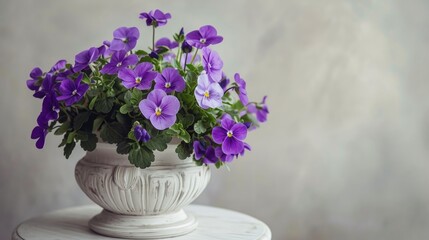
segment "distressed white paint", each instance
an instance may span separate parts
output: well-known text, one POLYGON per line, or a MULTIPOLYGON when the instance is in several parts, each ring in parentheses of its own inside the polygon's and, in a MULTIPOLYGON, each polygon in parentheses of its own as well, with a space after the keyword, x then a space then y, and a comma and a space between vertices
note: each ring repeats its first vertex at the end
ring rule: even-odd
MULTIPOLYGON (((182 240, 271 240, 271 231, 264 223, 254 218, 244 214, 229 210, 204 206, 192 205, 185 208, 186 211, 198 217, 199 225, 196 230, 185 236, 167 239, 182 240)), ((115 239, 113 238, 100 236, 90 230, 87 226, 87 221, 96 213, 100 211, 99 206, 85 206, 83 207, 71 208, 58 211, 36 218, 30 220, 20 225, 12 236, 12 240, 94 240, 115 239)))
POLYGON ((210 169, 206 166, 196 166, 192 159, 180 160, 175 152, 175 145, 169 145, 165 151, 155 153, 155 160, 150 168, 144 169, 137 168, 129 163, 126 155, 117 154, 113 144, 99 143, 95 151, 87 153, 77 164, 75 174, 78 184, 88 197, 106 210, 92 218, 89 224, 91 229, 103 235, 127 238, 161 238, 177 236, 189 233, 197 227, 197 221, 192 215, 184 212, 182 208, 188 205, 197 198, 207 185, 210 178, 210 169))

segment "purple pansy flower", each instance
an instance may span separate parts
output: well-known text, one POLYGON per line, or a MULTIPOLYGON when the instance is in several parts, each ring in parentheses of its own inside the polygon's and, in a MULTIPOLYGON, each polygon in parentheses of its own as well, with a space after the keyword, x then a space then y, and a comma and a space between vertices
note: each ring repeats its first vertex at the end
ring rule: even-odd
POLYGON ((62 70, 66 68, 67 61, 65 60, 60 60, 50 69, 49 73, 56 74, 57 74, 62 70))
POLYGON ((59 90, 62 96, 58 96, 57 99, 59 101, 65 101, 65 106, 70 106, 75 103, 81 100, 88 89, 89 87, 90 86, 84 83, 80 84, 84 74, 80 74, 75 81, 68 79, 63 80, 60 85, 59 90))
POLYGON ((223 41, 223 37, 217 35, 217 31, 216 30, 213 26, 209 25, 205 25, 205 26, 200 27, 199 30, 195 30, 191 32, 189 32, 186 36, 186 41, 191 45, 199 49, 204 48, 202 47, 207 47, 210 45, 214 45, 219 43, 223 41))
POLYGON ((171 17, 170 13, 163 13, 161 10, 157 9, 156 10, 148 12, 149 13, 144 12, 140 14, 140 19, 146 19, 146 22, 147 26, 151 26, 153 25, 155 27, 166 25, 168 19, 172 18, 171 17))
POLYGON ((236 91, 239 97, 239 98, 243 105, 247 105, 248 103, 248 99, 246 87, 246 83, 244 79, 243 80, 237 72, 234 76, 235 81, 237 84, 237 86, 236 91))
POLYGON ((138 59, 137 55, 133 54, 126 56, 127 52, 123 50, 122 50, 113 54, 110 60, 110 62, 103 67, 100 72, 104 74, 114 74, 118 73, 119 70, 124 69, 131 65, 135 65, 138 61, 138 59))
POLYGON ((170 93, 174 91, 181 92, 185 89, 186 85, 186 84, 183 78, 176 69, 170 67, 163 69, 162 74, 158 74, 155 79, 155 89, 161 89, 165 91, 166 93, 170 93))
POLYGON ((134 129, 134 135, 136 139, 136 140, 140 142, 140 141, 145 143, 145 142, 149 141, 151 137, 147 131, 140 125, 136 125, 134 129))
POLYGON ((47 95, 43 100, 42 106, 42 110, 39 116, 39 120, 45 122, 47 122, 51 120, 56 120, 58 117, 59 104, 54 94, 49 94, 51 95, 47 95))
POLYGON ((204 109, 210 108, 214 108, 218 107, 222 105, 222 97, 224 92, 218 83, 209 81, 207 74, 203 73, 198 77, 198 84, 195 90, 194 94, 197 101, 200 107, 204 109))
POLYGON ((224 91, 226 90, 230 82, 230 79, 226 76, 224 72, 222 72, 222 78, 219 82, 220 85, 224 91))
POLYGON ((45 78, 43 80, 42 85, 40 90, 35 92, 33 95, 34 97, 39 98, 43 98, 46 96, 50 95, 54 95, 55 93, 56 77, 51 74, 46 74, 45 78))
POLYGON ((157 72, 153 71, 153 67, 152 63, 144 62, 137 65, 134 70, 133 70, 126 68, 119 71, 118 77, 122 80, 122 84, 128 89, 135 87, 136 88, 140 90, 146 90, 151 88, 152 84, 152 82, 158 74, 157 72))
POLYGON ((216 157, 220 159, 223 162, 232 162, 234 158, 234 155, 232 154, 227 154, 223 153, 222 148, 223 147, 216 147, 215 150, 216 157))
POLYGON ((188 44, 185 40, 182 44, 181 48, 183 52, 184 53, 188 53, 192 52, 192 47, 189 43, 188 44))
POLYGON ((218 144, 222 144, 222 152, 228 155, 235 154, 239 154, 243 151, 244 147, 243 141, 247 135, 247 127, 242 123, 237 123, 233 120, 228 117, 224 117, 221 121, 221 126, 214 127, 212 131, 212 135, 214 142, 218 144))
POLYGON ((39 81, 39 78, 41 78, 43 74, 42 70, 40 68, 36 67, 30 73, 30 75, 29 75, 31 79, 27 80, 26 83, 28 88, 33 91, 36 91, 41 87, 35 84, 39 81))
POLYGON ((170 39, 165 37, 160 39, 155 43, 155 45, 157 48, 162 47, 160 46, 166 47, 170 49, 174 49, 174 48, 178 47, 178 43, 175 41, 170 41, 170 39))
POLYGON ((178 99, 174 96, 168 95, 162 90, 158 89, 154 89, 153 91, 149 93, 147 99, 142 100, 139 104, 140 110, 145 118, 149 119, 154 127, 159 130, 163 130, 170 127, 175 123, 176 119, 176 115, 180 108, 180 104, 178 99))
POLYGON ((123 50, 127 52, 133 49, 136 45, 140 35, 139 30, 135 27, 129 27, 131 28, 123 27, 119 27, 121 28, 116 29, 113 34, 114 38, 110 44, 110 50, 117 51, 123 50))
POLYGON ((31 135, 31 139, 37 139, 36 144, 35 144, 38 149, 42 149, 44 145, 46 136, 48 132, 48 123, 44 121, 40 121, 38 118, 38 124, 32 131, 31 135))
POLYGON ((208 164, 214 164, 218 161, 218 157, 216 156, 215 149, 211 146, 206 147, 199 141, 194 141, 193 146, 196 160, 201 160, 203 163, 208 164))
POLYGON ((93 47, 91 48, 83 51, 79 53, 75 56, 75 65, 73 68, 74 71, 77 72, 82 70, 88 67, 90 63, 91 63, 97 60, 100 55, 98 48, 93 47))
POLYGON ((222 73, 223 62, 219 56, 216 51, 214 51, 209 48, 203 48, 202 60, 202 64, 205 70, 209 77, 209 79, 215 82, 219 82, 222 78, 222 73))
POLYGON ((257 105, 253 103, 249 104, 248 107, 248 112, 255 114, 256 114, 257 120, 260 122, 264 122, 267 120, 267 116, 269 112, 268 108, 266 104, 266 100, 267 96, 264 96, 262 101, 261 103, 257 105))

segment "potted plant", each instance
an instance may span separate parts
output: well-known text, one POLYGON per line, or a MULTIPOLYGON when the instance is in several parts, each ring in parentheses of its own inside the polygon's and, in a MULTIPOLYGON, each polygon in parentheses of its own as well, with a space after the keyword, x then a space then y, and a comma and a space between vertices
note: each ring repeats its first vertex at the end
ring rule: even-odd
POLYGON ((108 236, 128 238, 158 238, 178 236, 191 232, 197 225, 197 220, 181 209, 192 202, 205 189, 210 177, 209 164, 220 168, 251 149, 245 141, 248 132, 258 126, 258 122, 266 121, 268 110, 264 99, 259 103, 248 101, 245 82, 237 72, 232 83, 223 72, 223 61, 212 47, 224 41, 213 26, 207 25, 185 34, 183 28, 171 39, 161 38, 155 41, 156 29, 165 25, 171 18, 171 14, 156 10, 142 13, 140 17, 152 30, 152 45, 146 50, 137 50, 136 46, 140 37, 139 29, 135 27, 120 27, 113 32, 113 39, 97 47, 92 47, 77 54, 73 64, 60 60, 47 72, 34 67, 26 84, 34 93, 34 97, 42 99, 42 110, 37 119, 37 126, 32 130, 31 138, 36 140, 36 148, 43 148, 47 134, 64 135, 59 147, 64 147, 64 154, 67 159, 78 143, 87 153, 77 164, 75 174, 78 184, 87 195, 105 210, 92 219, 89 224, 92 230, 108 236))

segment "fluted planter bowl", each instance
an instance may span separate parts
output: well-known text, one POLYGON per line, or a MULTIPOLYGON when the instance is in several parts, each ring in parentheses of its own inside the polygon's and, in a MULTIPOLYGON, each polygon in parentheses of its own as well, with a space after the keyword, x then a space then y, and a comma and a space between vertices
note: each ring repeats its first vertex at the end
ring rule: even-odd
POLYGON ((188 205, 198 197, 206 186, 210 178, 210 169, 206 166, 197 166, 191 158, 180 160, 174 150, 177 145, 169 145, 165 151, 155 153, 155 160, 148 169, 140 169, 129 163, 127 155, 121 155, 116 153, 115 145, 104 143, 98 143, 96 150, 87 153, 76 165, 75 176, 78 184, 89 198, 104 209, 101 213, 92 218, 89 223, 90 228, 97 233, 111 237, 152 239, 173 237, 187 234, 194 230, 198 223, 194 216, 186 213, 182 208, 188 205))

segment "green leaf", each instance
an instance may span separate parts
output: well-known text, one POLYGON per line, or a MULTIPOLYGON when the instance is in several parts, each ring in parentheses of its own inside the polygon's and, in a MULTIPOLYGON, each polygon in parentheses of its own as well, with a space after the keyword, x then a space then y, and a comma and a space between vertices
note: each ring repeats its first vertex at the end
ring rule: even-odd
POLYGON ((128 113, 133 111, 134 109, 135 108, 131 105, 127 104, 123 105, 122 105, 119 110, 120 112, 120 113, 124 114, 128 114, 128 113))
POLYGON ((67 121, 63 123, 54 133, 56 135, 61 135, 68 131, 70 125, 70 121, 67 121))
POLYGON ((101 125, 104 121, 104 117, 102 116, 97 117, 95 120, 94 119, 92 131, 98 131, 101 125))
POLYGON ((96 135, 91 133, 90 135, 89 133, 86 141, 82 141, 81 139, 80 146, 81 146, 83 150, 87 151, 91 151, 95 150, 98 140, 97 136, 96 135))
POLYGON ((131 105, 133 106, 139 104, 139 103, 142 99, 143 98, 143 94, 142 91, 136 88, 135 87, 132 91, 132 95, 130 101, 131 105))
POLYGON ((66 144, 64 148, 64 155, 66 158, 67 159, 69 158, 72 152, 76 145, 77 144, 73 141, 74 142, 68 143, 66 144))
POLYGON ((113 106, 114 100, 114 98, 103 98, 105 99, 100 99, 97 101, 96 102, 94 107, 97 112, 105 113, 109 113, 111 110, 113 106))
POLYGON ((143 169, 149 167, 154 160, 155 160, 155 155, 154 157, 153 151, 145 147, 144 147, 139 146, 141 145, 135 144, 133 148, 130 151, 128 157, 129 161, 137 167, 138 167, 143 169))
POLYGON ((124 96, 124 100, 126 103, 130 103, 132 96, 132 92, 130 91, 126 91, 125 95, 124 96))
POLYGON ((177 153, 179 158, 183 160, 191 156, 191 155, 193 151, 191 144, 186 144, 186 143, 182 141, 176 148, 175 152, 177 153))
POLYGON ((123 125, 117 122, 112 122, 114 123, 107 123, 103 125, 100 131, 100 137, 105 141, 109 143, 118 143, 122 141, 123 139, 127 137, 128 132, 123 125))
POLYGON ((93 110, 95 104, 98 98, 98 95, 93 98, 92 99, 89 104, 89 106, 88 106, 90 110, 93 110))
POLYGON ((207 130, 203 121, 204 120, 201 120, 197 121, 194 125, 194 131, 198 134, 202 134, 206 132, 207 130))
POLYGON ((58 146, 59 148, 65 146, 67 144, 68 134, 66 133, 63 138, 61 142, 58 146))
POLYGON ((178 137, 187 143, 189 143, 191 139, 191 137, 189 133, 185 130, 182 130, 179 135, 178 137))
POLYGON ((135 54, 140 56, 143 55, 148 55, 148 53, 146 51, 142 50, 138 50, 134 52, 136 53, 135 54))
POLYGON ((74 138, 76 134, 75 132, 71 132, 68 134, 67 141, 66 140, 67 144, 69 144, 74 141, 74 138))
POLYGON ((167 134, 171 136, 176 136, 178 137, 187 143, 189 143, 191 138, 189 133, 184 129, 182 123, 176 123, 172 126, 167 130, 166 129, 166 134, 167 134))
POLYGON ((83 125, 84 123, 88 121, 89 118, 91 113, 89 112, 80 112, 74 119, 73 124, 73 128, 75 131, 80 129, 83 125))
POLYGON ((215 163, 216 168, 219 169, 223 164, 223 162, 219 160, 215 163))
POLYGON ((178 115, 179 122, 183 125, 185 129, 192 125, 194 122, 194 116, 191 114, 187 114, 184 116, 181 114, 178 115))
POLYGON ((87 141, 89 137, 89 134, 92 134, 90 133, 88 133, 84 131, 78 131, 77 133, 76 131, 75 139, 78 140, 83 141, 87 141))
POLYGON ((164 134, 161 134, 152 138, 147 142, 146 141, 145 146, 152 150, 164 151, 167 147, 167 144, 171 141, 171 137, 164 134))
POLYGON ((117 148, 116 150, 118 154, 127 154, 129 153, 131 148, 131 144, 126 140, 125 140, 123 141, 122 141, 117 144, 117 148))

